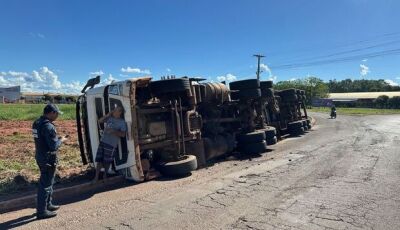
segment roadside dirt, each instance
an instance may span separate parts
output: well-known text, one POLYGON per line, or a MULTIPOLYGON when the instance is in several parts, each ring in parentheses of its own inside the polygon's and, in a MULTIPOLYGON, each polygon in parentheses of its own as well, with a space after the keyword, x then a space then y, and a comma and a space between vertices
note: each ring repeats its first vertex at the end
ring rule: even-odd
MULTIPOLYGON (((35 147, 31 133, 32 121, 0 121, 0 200, 4 199, 11 195, 14 196, 13 191, 24 192, 29 192, 35 189, 35 185, 39 176, 38 169, 34 157, 35 147)), ((64 121, 56 121, 55 124, 57 128, 58 135, 69 135, 69 139, 61 148, 59 152, 60 164, 58 168, 56 180, 59 185, 65 183, 75 181, 86 177, 90 177, 87 170, 87 166, 83 166, 80 159, 79 146, 77 143, 76 126, 75 121, 70 120, 64 121)))

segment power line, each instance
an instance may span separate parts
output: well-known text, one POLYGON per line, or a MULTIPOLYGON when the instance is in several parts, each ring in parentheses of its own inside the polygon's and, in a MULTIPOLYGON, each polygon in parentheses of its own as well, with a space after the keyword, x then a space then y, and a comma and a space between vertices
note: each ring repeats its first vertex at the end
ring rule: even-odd
POLYGON ((302 61, 312 61, 310 60, 332 57, 344 54, 347 54, 359 52, 361 51, 373 49, 390 45, 398 43, 400 43, 400 40, 395 40, 397 41, 394 41, 383 43, 376 45, 369 46, 355 49, 339 52, 326 55, 319 56, 308 58, 303 59, 302 61))
POLYGON ((382 51, 369 53, 365 54, 355 55, 352 56, 333 59, 324 60, 311 62, 295 63, 272 66, 271 65, 271 69, 292 69, 296 68, 314 66, 330 64, 335 63, 346 62, 356 60, 358 60, 362 58, 371 58, 383 56, 394 55, 400 54, 400 48, 395 49, 388 50, 382 51))
MULTIPOLYGON (((378 42, 385 41, 386 38, 393 38, 393 37, 397 38, 400 34, 400 32, 391 32, 393 33, 388 33, 380 35, 367 39, 359 40, 346 43, 342 43, 335 46, 328 47, 328 50, 332 50, 334 49, 336 50, 349 47, 353 47, 356 45, 366 44, 374 42, 378 42)), ((311 49, 303 49, 297 50, 300 52, 287 51, 289 52, 275 52, 276 54, 274 55, 274 52, 269 52, 271 54, 268 56, 271 56, 281 55, 285 53, 292 53, 290 54, 296 53, 300 54, 309 53, 315 50, 315 47, 309 47, 311 49)), ((293 58, 301 58, 301 55, 297 55, 297 56, 293 58)))

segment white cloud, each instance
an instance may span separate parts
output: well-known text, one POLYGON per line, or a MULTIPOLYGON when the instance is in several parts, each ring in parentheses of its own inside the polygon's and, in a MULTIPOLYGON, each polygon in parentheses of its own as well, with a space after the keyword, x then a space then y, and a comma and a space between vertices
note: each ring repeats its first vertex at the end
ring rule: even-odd
POLYGON ((396 77, 397 80, 400 80, 400 77, 396 77))
POLYGON ((289 79, 289 81, 296 81, 298 79, 296 78, 293 78, 289 79))
POLYGON ((264 72, 268 72, 269 76, 268 75, 268 80, 272 80, 274 82, 278 81, 277 80, 277 76, 272 74, 272 72, 268 65, 267 65, 263 63, 260 64, 260 69, 264 72))
POLYGON ((151 74, 150 70, 146 69, 134 68, 127 66, 129 67, 123 68, 121 68, 121 72, 128 73, 144 74, 149 74, 147 75, 151 74))
POLYGON ((95 76, 100 75, 100 76, 105 74, 104 73, 102 70, 100 70, 98 71, 91 72, 89 73, 91 76, 95 76))
POLYGON ((131 78, 131 76, 124 74, 119 74, 120 77, 125 78, 131 78))
POLYGON ((367 59, 363 59, 362 62, 367 62, 369 60, 367 59))
POLYGON ((74 81, 67 83, 62 83, 59 79, 58 75, 56 74, 46 66, 42 66, 39 70, 34 70, 30 73, 24 72, 20 72, 11 70, 7 72, 4 71, 0 72, 0 87, 3 87, 20 85, 23 92, 46 92, 59 93, 78 94, 82 88, 83 88, 84 84, 78 81, 74 81))
POLYGON ((225 81, 229 82, 234 81, 238 78, 234 75, 229 73, 224 76, 218 76, 217 79, 219 81, 225 81))
POLYGON ((29 35, 34 38, 36 38, 45 39, 45 35, 41 33, 36 33, 30 32, 29 35))
POLYGON ((392 80, 388 79, 386 79, 385 82, 392 86, 398 86, 400 85, 396 82, 392 80))
POLYGON ((109 73, 108 77, 101 82, 101 85, 107 85, 113 83, 114 81, 118 81, 118 79, 114 78, 111 73, 110 75, 109 73))
POLYGON ((361 77, 364 77, 370 72, 369 67, 363 64, 360 64, 360 73, 361 77))
POLYGON ((167 73, 168 72, 171 72, 171 69, 170 68, 166 68, 167 73))

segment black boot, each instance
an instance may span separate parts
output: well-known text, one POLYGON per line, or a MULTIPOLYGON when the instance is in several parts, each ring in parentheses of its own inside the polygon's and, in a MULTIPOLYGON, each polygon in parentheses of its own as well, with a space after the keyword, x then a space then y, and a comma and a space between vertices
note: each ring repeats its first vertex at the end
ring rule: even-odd
POLYGON ((58 214, 56 212, 45 210, 47 211, 44 211, 43 213, 39 213, 35 214, 37 215, 37 219, 45 219, 54 217, 58 214))
POLYGON ((47 207, 48 210, 51 211, 55 211, 59 209, 61 207, 58 205, 49 204, 47 207))

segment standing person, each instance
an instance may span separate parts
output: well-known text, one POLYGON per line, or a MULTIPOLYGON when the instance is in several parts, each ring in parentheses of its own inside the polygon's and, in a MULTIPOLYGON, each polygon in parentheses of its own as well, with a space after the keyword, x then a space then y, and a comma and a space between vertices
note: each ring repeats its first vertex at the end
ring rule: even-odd
POLYGON ((54 180, 58 159, 57 152, 63 142, 67 140, 66 137, 58 137, 55 126, 53 123, 58 117, 62 113, 56 105, 49 104, 44 107, 43 115, 34 122, 32 127, 32 131, 35 143, 35 158, 40 171, 40 176, 37 195, 37 212, 36 214, 38 219, 50 218, 57 215, 55 211, 59 209, 59 206, 52 204, 52 197, 54 180))
POLYGON ((112 111, 98 120, 99 123, 104 123, 104 131, 100 141, 95 160, 97 164, 96 165, 96 173, 93 182, 97 182, 99 178, 100 169, 104 167, 105 172, 104 174, 104 178, 108 177, 107 176, 107 170, 111 164, 114 160, 114 156, 117 149, 120 138, 126 136, 127 129, 127 125, 125 121, 121 117, 124 112, 123 107, 119 106, 112 111))

